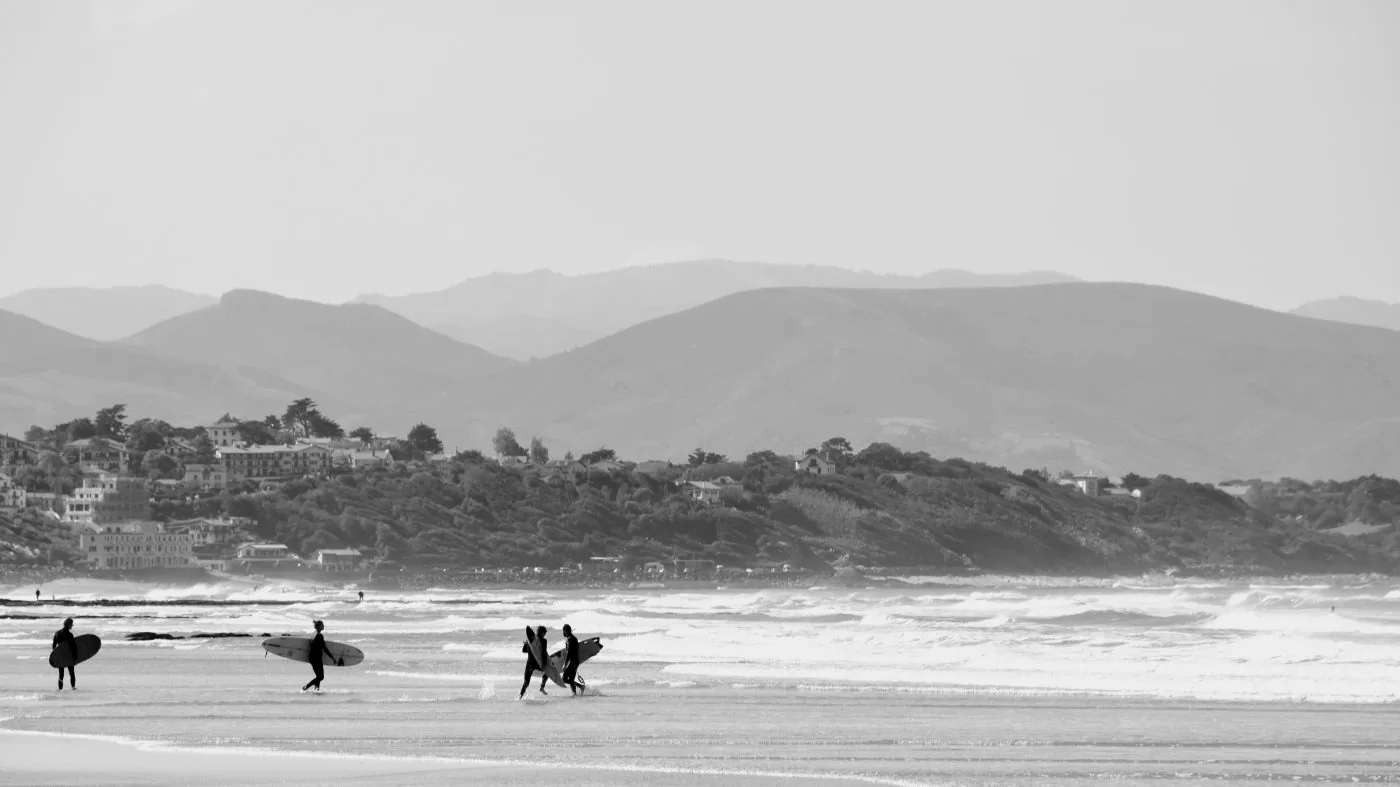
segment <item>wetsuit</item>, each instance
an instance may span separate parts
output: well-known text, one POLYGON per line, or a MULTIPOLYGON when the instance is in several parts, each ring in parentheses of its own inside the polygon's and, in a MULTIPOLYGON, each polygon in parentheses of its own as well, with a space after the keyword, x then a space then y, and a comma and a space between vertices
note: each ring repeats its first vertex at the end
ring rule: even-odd
MULTIPOLYGON (((64 628, 55 633, 53 640, 53 647, 57 647, 61 643, 66 643, 76 662, 76 649, 75 638, 70 629, 64 628)), ((73 664, 67 667, 71 687, 76 690, 76 679, 73 664)), ((63 680, 64 668, 60 667, 58 670, 58 687, 60 691, 63 687, 63 680)))
POLYGON ((566 639, 565 669, 562 676, 563 682, 570 686, 572 693, 577 694, 580 687, 576 681, 576 677, 579 664, 578 640, 570 633, 566 639))
MULTIPOLYGON (((537 663, 533 652, 528 643, 522 646, 522 651, 527 654, 527 663, 525 668, 524 679, 520 693, 521 698, 528 687, 534 672, 539 671, 541 675, 540 690, 543 694, 547 678, 547 672, 537 663)), ((539 643, 541 652, 548 658, 547 641, 543 635, 537 635, 535 640, 539 643)))
POLYGON ((324 665, 321 657, 323 653, 334 661, 335 658, 326 647, 322 632, 317 631, 311 643, 309 660, 315 675, 314 679, 304 686, 302 691, 315 687, 319 692, 321 683, 324 678, 324 665))

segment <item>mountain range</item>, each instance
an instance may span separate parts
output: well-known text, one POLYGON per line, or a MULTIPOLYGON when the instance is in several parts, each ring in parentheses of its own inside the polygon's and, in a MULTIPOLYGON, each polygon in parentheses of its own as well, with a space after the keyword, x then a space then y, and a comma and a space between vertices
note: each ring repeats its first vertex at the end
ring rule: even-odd
POLYGON ((957 270, 941 270, 917 276, 879 274, 818 265, 787 265, 725 260, 699 260, 624 268, 595 274, 566 276, 545 269, 523 274, 497 273, 470 279, 442 291, 406 296, 362 295, 355 301, 380 305, 431 329, 502 356, 519 359, 542 358, 587 344, 631 326, 740 292, 773 287, 928 289, 948 287, 998 287, 1076 281, 1070 276, 1042 271, 1014 274, 978 274, 957 270))
POLYGON ((1309 302, 1294 309, 1291 313, 1314 318, 1383 328, 1400 331, 1400 305, 1381 301, 1347 296, 1309 302))
POLYGON ((30 317, 72 334, 91 339, 106 341, 121 339, 167 319, 213 305, 217 298, 157 285, 101 288, 87 287, 48 288, 28 290, 0 298, 0 310, 30 317))
POLYGON ((247 418, 280 412, 294 398, 309 396, 344 425, 400 434, 419 420, 435 425, 449 448, 488 448, 495 428, 509 424, 522 439, 538 435, 559 455, 607 446, 632 459, 681 458, 697 447, 737 456, 752 450, 800 451, 835 435, 859 445, 876 440, 1005 466, 1173 474, 1208 480, 1236 477, 1400 475, 1400 333, 1280 313, 1172 289, 1144 285, 1071 282, 1028 286, 938 289, 781 287, 742 291, 637 324, 573 350, 524 364, 471 346, 370 303, 327 305, 250 291, 231 291, 213 306, 167 320, 120 342, 94 342, 16 315, 0 313, 0 430, 21 431, 31 423, 47 425, 123 401, 131 414, 194 424, 228 411, 247 418))

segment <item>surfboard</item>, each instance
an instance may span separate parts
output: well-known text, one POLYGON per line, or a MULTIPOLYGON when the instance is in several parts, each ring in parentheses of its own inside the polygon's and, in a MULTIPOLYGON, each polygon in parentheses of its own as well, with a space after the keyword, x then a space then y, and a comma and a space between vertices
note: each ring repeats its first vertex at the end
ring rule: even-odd
POLYGON ((543 665, 543 671, 550 681, 559 686, 565 686, 562 680, 559 669, 550 660, 545 657, 539 642, 531 628, 527 626, 526 630, 527 640, 526 644, 537 665, 543 665))
MULTIPOLYGON (((580 664, 585 663, 604 648, 599 638, 596 637, 579 641, 578 655, 580 664)), ((551 666, 562 676, 565 664, 566 648, 562 648, 550 656, 551 666)), ((577 680, 580 686, 585 685, 583 680, 577 680)))
MULTIPOLYGON (((262 646, 268 653, 299 662, 309 663, 312 638, 306 637, 273 637, 263 641, 262 646)), ((361 663, 364 658, 363 652, 357 648, 347 644, 326 640, 326 649, 337 658, 331 658, 324 653, 321 655, 322 665, 337 666, 336 659, 343 659, 344 666, 353 666, 361 663)))
POLYGON ((84 662, 97 654, 101 646, 101 640, 97 635, 89 634, 75 636, 72 651, 66 643, 61 643, 52 650, 49 659, 50 667, 65 668, 84 662), (76 660, 72 655, 76 650, 76 660))

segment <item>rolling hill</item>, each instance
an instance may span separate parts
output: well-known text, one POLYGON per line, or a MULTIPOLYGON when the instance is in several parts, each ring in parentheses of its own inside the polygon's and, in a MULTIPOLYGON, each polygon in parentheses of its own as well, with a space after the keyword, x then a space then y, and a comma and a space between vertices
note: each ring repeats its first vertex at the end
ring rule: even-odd
POLYGON ((518 359, 542 358, 595 341, 630 326, 739 292, 763 288, 800 286, 905 289, 1013 286, 1073 281, 1071 277, 1049 272, 999 275, 982 275, 950 269, 917 276, 884 275, 825 266, 704 260, 631 267, 596 274, 565 276, 545 269, 524 274, 497 273, 467 280, 442 291, 404 296, 364 295, 355 301, 377 304, 434 330, 502 356, 518 359))
POLYGON ((636 326, 577 350, 533 363, 496 407, 520 434, 539 434, 558 447, 588 450, 604 444, 634 458, 679 458, 698 445, 735 456, 754 449, 802 450, 829 436, 842 435, 858 445, 877 440, 1001 465, 1172 474, 1212 481, 1234 476, 1348 477, 1369 473, 1400 474, 1400 333, 1288 315, 1167 288, 1127 284, 1072 283, 1010 288, 899 290, 768 289, 741 293, 636 326))
MULTIPOLYGON (((325 412, 348 429, 360 425, 401 433, 421 419, 433 423, 450 417, 459 430, 473 422, 474 392, 485 384, 502 384, 497 378, 511 373, 518 364, 429 330, 377 306, 366 304, 329 305, 247 290, 235 290, 225 294, 216 305, 162 322, 123 342, 175 359, 212 366, 243 380, 284 390, 305 391, 322 405, 325 412)), ((485 426, 462 433, 476 439, 485 426)))
POLYGON ((266 413, 279 402, 284 404, 296 389, 252 384, 209 366, 166 357, 137 347, 95 341, 68 333, 21 315, 0 310, 0 422, 0 431, 20 433, 33 423, 46 426, 84 416, 115 403, 127 403, 129 412, 137 416, 153 416, 179 423, 200 423, 228 410, 266 413))
POLYGON ((36 319, 46 324, 85 338, 107 341, 124 338, 166 319, 212 305, 218 299, 157 285, 102 288, 82 287, 33 289, 0 298, 0 309, 36 319))
POLYGON ((1381 301, 1345 296, 1309 302, 1293 310, 1293 314, 1320 319, 1377 327, 1400 331, 1400 304, 1394 304, 1381 301))

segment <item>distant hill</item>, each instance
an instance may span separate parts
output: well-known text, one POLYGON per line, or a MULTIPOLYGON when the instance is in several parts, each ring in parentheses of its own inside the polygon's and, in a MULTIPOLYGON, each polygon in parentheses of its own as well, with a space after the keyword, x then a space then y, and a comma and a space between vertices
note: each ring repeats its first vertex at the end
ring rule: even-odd
POLYGON ((631 267, 595 274, 565 276, 545 269, 524 274, 497 273, 467 280, 442 291, 404 296, 364 295, 355 301, 377 304, 439 332, 506 357, 518 359, 542 358, 592 342, 630 326, 739 292, 770 287, 820 287, 914 289, 953 287, 1000 287, 1075 281, 1072 277, 1050 272, 981 275, 959 270, 943 270, 919 276, 885 275, 817 265, 788 265, 722 260, 704 260, 631 267))
MULTIPOLYGON (((519 365, 425 328, 377 306, 366 304, 329 305, 247 290, 235 290, 225 294, 216 305, 162 322, 130 338, 124 344, 145 348, 182 361, 212 365, 247 381, 280 389, 303 391, 317 399, 325 413, 348 429, 362 424, 384 431, 403 431, 418 421, 451 416, 459 425, 469 422, 476 389, 519 365)), ((244 417, 269 413, 243 413, 244 417)))
POLYGON ((216 298, 156 285, 103 288, 81 287, 33 289, 0 298, 0 309, 36 319, 46 324, 85 338, 107 341, 126 337, 166 319, 212 305, 216 298))
POLYGON ((906 290, 769 289, 740 293, 627 329, 586 347, 528 365, 523 378, 497 406, 519 434, 540 434, 558 447, 588 450, 604 444, 634 458, 679 458, 697 446, 734 455, 755 449, 802 450, 829 436, 844 436, 858 445, 876 440, 1013 467, 1094 468, 1107 472, 1169 473, 1195 479, 1289 475, 1308 478, 1400 473, 1400 333, 1302 318, 1181 291, 1144 285, 1074 283, 1013 288, 906 290))
POLYGON ((125 402, 133 415, 158 417, 177 423, 200 423, 226 411, 266 413, 279 402, 285 403, 297 389, 272 385, 259 386, 209 366, 170 358, 137 347, 98 342, 68 333, 21 315, 0 310, 0 400, 0 431, 22 434, 29 425, 49 425, 94 413, 99 408, 125 402))
POLYGON ((1384 328, 1400 331, 1400 304, 1395 304, 1347 296, 1309 302, 1293 310, 1293 314, 1320 319, 1384 328))

